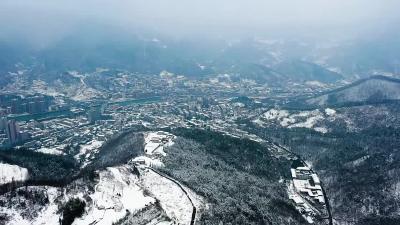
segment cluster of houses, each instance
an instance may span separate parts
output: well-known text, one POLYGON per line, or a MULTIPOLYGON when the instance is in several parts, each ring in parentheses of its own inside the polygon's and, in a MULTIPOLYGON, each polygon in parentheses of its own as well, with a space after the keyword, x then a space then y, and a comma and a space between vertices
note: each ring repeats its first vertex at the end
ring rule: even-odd
POLYGON ((174 139, 174 135, 161 131, 157 131, 159 132, 150 132, 145 134, 145 140, 144 153, 148 155, 154 155, 152 154, 165 156, 164 147, 164 146, 168 146, 172 144, 172 140, 174 139))
POLYGON ((298 167, 295 169, 291 168, 291 173, 294 186, 297 192, 301 193, 301 194, 306 196, 321 204, 325 204, 325 200, 324 197, 320 183, 320 181, 317 175, 318 174, 312 173, 312 172, 309 167, 298 167))
POLYGON ((314 217, 324 211, 325 205, 325 200, 324 195, 322 189, 320 180, 317 174, 313 173, 311 169, 306 166, 301 166, 303 167, 292 168, 291 173, 292 181, 289 187, 289 198, 293 200, 299 210, 309 223, 313 223, 314 217))
POLYGON ((175 136, 169 133, 161 131, 151 132, 144 133, 145 142, 144 143, 144 155, 137 157, 132 160, 133 163, 140 167, 151 167, 155 168, 162 167, 163 163, 160 161, 160 157, 166 156, 164 149, 164 147, 171 146, 175 137, 175 136))

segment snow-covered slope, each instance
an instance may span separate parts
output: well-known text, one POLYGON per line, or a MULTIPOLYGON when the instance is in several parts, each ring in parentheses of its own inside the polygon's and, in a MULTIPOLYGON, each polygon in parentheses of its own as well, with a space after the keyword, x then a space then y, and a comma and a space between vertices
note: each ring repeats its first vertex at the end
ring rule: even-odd
POLYGON ((154 198, 145 195, 139 185, 139 180, 137 176, 133 175, 128 166, 122 166, 120 167, 115 167, 107 168, 106 170, 99 173, 100 179, 95 187, 95 191, 90 196, 93 202, 84 216, 75 220, 73 224, 76 225, 96 224, 101 225, 108 225, 113 223, 124 217, 128 211, 133 213, 155 202, 154 198))
POLYGON ((156 198, 160 200, 161 205, 166 212, 168 216, 175 220, 180 224, 190 224, 192 213, 193 208, 188 198, 178 185, 171 181, 150 170, 145 172, 142 178, 144 187, 150 191, 154 194, 156 198))
POLYGON ((101 225, 109 225, 125 217, 128 213, 134 214, 147 206, 155 203, 156 199, 148 195, 142 187, 141 182, 138 176, 132 173, 133 169, 129 164, 117 167, 111 167, 98 172, 99 179, 93 183, 81 180, 76 181, 65 187, 56 187, 40 186, 24 188, 20 188, 16 191, 21 195, 13 195, 10 193, 0 196, 0 202, 6 203, 0 209, 0 213, 5 216, 7 224, 18 225, 33 225, 58 224, 61 216, 59 209, 70 199, 74 198, 78 198, 86 202, 85 213, 81 218, 76 218, 73 224, 78 225, 96 224, 101 225))
POLYGON ((9 183, 13 181, 23 181, 27 179, 28 179, 28 170, 25 168, 20 167, 16 165, 12 165, 4 163, 0 163, 0 184, 4 184, 9 183))
MULTIPOLYGON (((9 201, 9 205, 0 208, 0 214, 6 215, 7 221, 2 221, 9 225, 38 225, 57 224, 59 223, 58 206, 56 202, 61 193, 59 188, 42 186, 37 187, 29 187, 26 191, 26 193, 31 193, 39 199, 32 199, 26 196, 5 197, 5 200, 9 201), (44 205, 41 204, 41 196, 48 200, 48 204, 44 205), (22 201, 24 204, 20 205, 22 201)), ((4 201, 4 195, 2 198, 4 201)))
MULTIPOLYGON (((188 188, 164 174, 153 169, 163 167, 162 159, 168 150, 168 146, 172 146, 175 136, 164 132, 147 132, 145 144, 155 141, 163 148, 162 153, 141 155, 122 165, 109 167, 96 172, 95 178, 81 178, 64 187, 58 187, 38 186, 17 188, 15 196, 10 192, 0 196, 0 215, 4 215, 6 224, 19 225, 27 225, 58 224, 61 217, 61 210, 69 200, 78 198, 86 203, 84 213, 81 217, 74 220, 73 225, 85 225, 89 224, 108 225, 123 221, 127 222, 140 220, 144 217, 151 220, 151 224, 189 224, 191 220, 194 206, 200 209, 204 203, 203 199, 188 188)), ((4 181, 12 180, 12 178, 22 180, 27 178, 27 170, 14 165, 0 164, 0 168, 4 181)), ((83 156, 94 147, 98 146, 100 142, 93 142, 80 149, 83 156)), ((154 153, 159 150, 153 150, 154 153)))
POLYGON ((331 105, 351 103, 364 102, 379 102, 387 100, 400 100, 400 80, 396 79, 379 76, 374 77, 356 82, 350 85, 319 96, 306 100, 307 104, 316 105, 331 105))
POLYGON ((274 123, 278 124, 283 127, 292 128, 306 128, 313 129, 318 132, 324 133, 328 132, 328 129, 319 123, 325 119, 334 119, 336 112, 334 109, 327 108, 323 111, 319 110, 320 109, 310 111, 306 111, 290 112, 288 110, 270 109, 255 120, 253 122, 263 127, 265 123, 274 123))

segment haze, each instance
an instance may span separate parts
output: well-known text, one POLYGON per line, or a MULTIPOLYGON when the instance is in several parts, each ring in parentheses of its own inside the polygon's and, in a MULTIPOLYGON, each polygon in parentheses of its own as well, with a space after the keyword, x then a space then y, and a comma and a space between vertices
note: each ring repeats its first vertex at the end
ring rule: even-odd
POLYGON ((246 1, 242 0, 205 0, 199 1, 177 0, 148 0, 144 1, 132 0, 116 0, 112 1, 102 0, 90 0, 84 1, 72 0, 66 1, 42 0, 38 1, 22 0, 2 0, 0 4, 0 34, 2 38, 17 37, 33 43, 45 43, 57 40, 72 32, 79 30, 83 26, 90 26, 94 24, 120 28, 127 32, 138 33, 138 30, 155 32, 175 37, 194 36, 202 36, 231 37, 283 34, 320 34, 324 33, 337 35, 350 34, 394 31, 399 17, 397 11, 400 6, 400 2, 393 0, 372 0, 368 1, 360 0, 285 0, 281 1, 261 0, 246 1))

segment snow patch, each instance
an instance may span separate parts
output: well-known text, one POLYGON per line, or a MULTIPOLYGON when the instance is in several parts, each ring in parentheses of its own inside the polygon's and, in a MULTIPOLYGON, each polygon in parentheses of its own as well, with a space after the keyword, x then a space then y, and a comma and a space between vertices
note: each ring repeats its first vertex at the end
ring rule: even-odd
POLYGON ((325 110, 325 114, 329 116, 333 116, 337 113, 336 112, 335 110, 330 108, 326 108, 325 110))
POLYGON ((285 117, 289 116, 289 112, 286 110, 282 110, 272 109, 268 111, 263 115, 265 119, 269 120, 280 119, 284 117, 285 117))
POLYGON ((324 134, 328 132, 328 129, 324 127, 317 127, 313 129, 316 131, 321 133, 325 133, 324 134))
POLYGON ((326 84, 318 81, 313 80, 315 81, 306 81, 305 84, 312 87, 318 87, 322 88, 327 86, 326 84))
POLYGON ((15 165, 8 164, 4 163, 0 163, 0 184, 4 184, 9 183, 15 181, 24 181, 28 179, 28 170, 25 168, 15 165))
POLYGON ((73 157, 77 160, 80 160, 82 156, 84 156, 83 167, 89 163, 89 160, 90 156, 98 152, 99 148, 103 145, 104 141, 93 140, 88 143, 89 144, 81 145, 80 148, 80 152, 73 157))
POLYGON ((139 166, 150 167, 155 168, 159 168, 164 167, 163 161, 162 163, 159 159, 154 159, 144 156, 140 156, 133 159, 132 162, 139 166))
POLYGON ((36 225, 55 224, 59 224, 58 206, 55 202, 56 198, 59 196, 59 192, 57 188, 53 187, 37 187, 40 188, 44 188, 46 191, 49 200, 49 204, 45 207, 40 210, 36 218, 32 220, 28 218, 22 216, 23 214, 20 208, 16 208, 12 207, 13 208, 1 207, 0 212, 7 215, 7 217, 11 219, 6 224, 13 225, 36 225))
MULTIPOLYGON (((321 112, 321 111, 317 109, 312 111, 302 111, 295 113, 290 114, 288 110, 282 110, 272 109, 263 114, 260 119, 274 120, 282 126, 289 128, 306 128, 313 129, 318 132, 327 133, 328 129, 324 127, 316 127, 317 123, 325 119, 324 115, 334 115, 337 111, 327 108, 329 109, 325 109, 325 114, 321 112)), ((258 122, 258 124, 261 124, 261 121, 255 121, 253 122, 258 122)))
POLYGON ((145 196, 142 190, 138 185, 139 179, 130 171, 128 167, 120 166, 122 167, 112 167, 100 172, 100 181, 95 187, 95 192, 89 196, 93 199, 93 207, 90 208, 86 215, 81 218, 76 219, 73 224, 78 225, 94 224, 101 225, 107 225, 112 224, 126 215, 127 211, 133 213, 143 208, 148 205, 155 203, 155 199, 149 196, 145 196))
POLYGON ((190 224, 193 207, 185 193, 184 193, 180 187, 170 180, 161 176, 153 171, 149 170, 142 174, 142 178, 145 188, 149 190, 156 198, 160 200, 160 204, 170 218, 175 221, 179 224, 190 224))
POLYGON ((39 149, 36 151, 42 153, 46 154, 59 155, 64 155, 65 153, 60 150, 56 148, 46 148, 44 147, 39 149))
POLYGON ((167 154, 163 151, 165 146, 169 146, 173 144, 173 139, 175 139, 175 136, 171 134, 166 132, 159 131, 157 132, 149 132, 145 133, 145 146, 144 150, 145 154, 151 155, 156 154, 164 156, 167 154))
POLYGON ((306 121, 293 124, 287 127, 290 128, 300 127, 309 128, 313 128, 320 119, 321 121, 324 117, 321 115, 312 115, 312 116, 307 118, 306 121))

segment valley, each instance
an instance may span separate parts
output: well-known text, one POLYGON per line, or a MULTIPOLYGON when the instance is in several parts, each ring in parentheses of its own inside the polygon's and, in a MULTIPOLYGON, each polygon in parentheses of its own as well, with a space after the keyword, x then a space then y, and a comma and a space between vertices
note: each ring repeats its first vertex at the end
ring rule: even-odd
MULTIPOLYGON (((201 93, 210 93, 213 97, 183 96, 188 87, 182 87, 182 92, 171 93, 147 101, 119 99, 106 103, 99 99, 86 102, 72 102, 71 112, 81 112, 59 118, 46 118, 37 121, 17 121, 27 127, 38 127, 49 135, 18 142, 13 150, 3 150, 0 155, 3 165, 19 168, 21 175, 10 177, 3 176, 3 203, 24 201, 39 209, 40 214, 28 214, 22 206, 3 206, 2 217, 11 224, 28 223, 38 224, 47 216, 63 218, 60 209, 76 198, 83 204, 82 213, 73 218, 73 224, 93 223, 100 224, 130 224, 134 221, 149 221, 142 224, 212 224, 222 221, 237 223, 322 224, 359 224, 374 218, 389 220, 396 218, 380 216, 397 213, 397 207, 379 208, 371 202, 362 202, 370 208, 359 208, 357 199, 367 195, 371 198, 383 190, 389 190, 392 194, 376 196, 375 202, 387 201, 396 193, 397 181, 383 178, 386 174, 397 173, 396 150, 399 108, 392 98, 368 103, 362 98, 357 105, 351 100, 338 106, 332 105, 310 108, 307 101, 296 109, 290 100, 299 101, 296 96, 282 96, 281 92, 269 91, 270 98, 255 97, 249 92, 250 97, 240 96, 230 88, 215 93, 211 87, 195 87, 201 93), (353 176, 365 176, 372 166, 375 170, 375 175, 355 183, 353 176), (389 164, 378 169, 374 165, 382 160, 389 164), (42 166, 41 162, 51 160, 53 164, 42 166), (371 186, 371 182, 379 182, 381 186, 371 186), (378 134, 383 135, 390 131, 390 136, 371 136, 378 134), (43 199, 41 205, 36 202, 38 197, 43 199), (379 142, 387 147, 379 149, 379 142), (102 106, 95 109, 93 103, 102 106)), ((347 87, 363 88, 363 81, 347 87)), ((175 80, 174 76, 162 79, 175 80)), ((337 94, 347 89, 339 88, 337 94)))
POLYGON ((339 0, 331 1, 309 0, 256 0, 252 1, 236 0, 172 0, 166 1, 108 0, 2 0, 0 8, 0 225, 400 225, 400 32, 400 3, 394 0, 386 1, 339 0))

